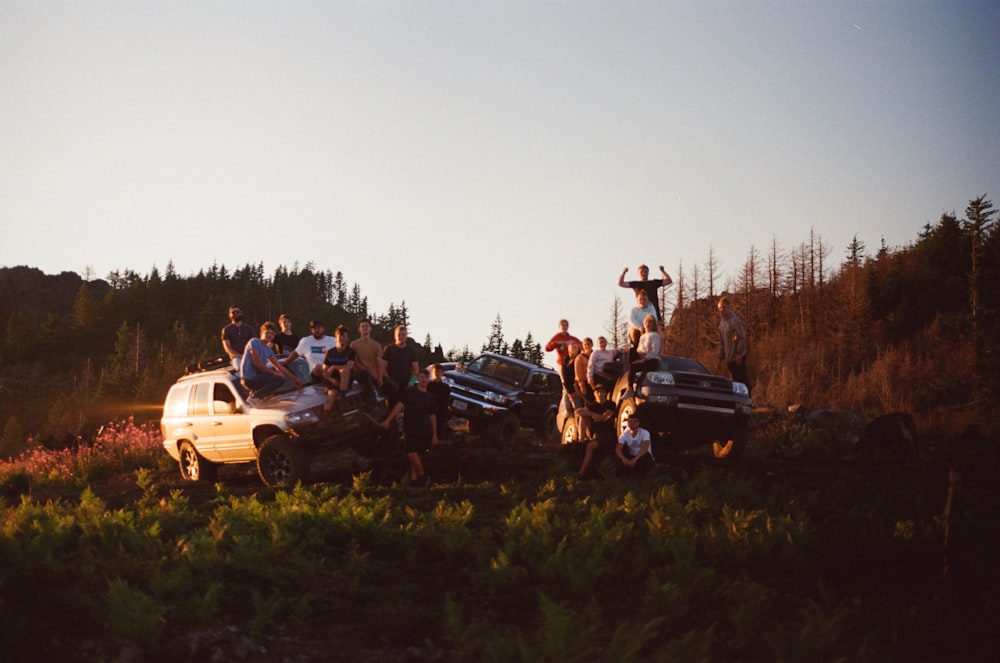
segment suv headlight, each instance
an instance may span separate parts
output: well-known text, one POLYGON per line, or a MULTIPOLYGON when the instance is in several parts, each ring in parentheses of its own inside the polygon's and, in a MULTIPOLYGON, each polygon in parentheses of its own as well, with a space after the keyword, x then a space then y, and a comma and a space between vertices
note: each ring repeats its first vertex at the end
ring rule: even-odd
POLYGON ((658 371, 654 372, 646 373, 646 378, 651 384, 660 385, 675 385, 675 380, 673 374, 669 372, 663 372, 658 371))
POLYGON ((313 411, 305 410, 307 411, 295 412, 286 414, 284 418, 286 423, 290 426, 294 426, 319 421, 317 416, 313 411))
POLYGON ((733 382, 732 385, 734 393, 738 395, 745 396, 749 396, 749 391, 746 385, 742 383, 738 382, 733 382))
POLYGON ((507 396, 496 392, 490 391, 486 391, 484 395, 485 400, 502 405, 506 405, 509 404, 510 400, 507 396))

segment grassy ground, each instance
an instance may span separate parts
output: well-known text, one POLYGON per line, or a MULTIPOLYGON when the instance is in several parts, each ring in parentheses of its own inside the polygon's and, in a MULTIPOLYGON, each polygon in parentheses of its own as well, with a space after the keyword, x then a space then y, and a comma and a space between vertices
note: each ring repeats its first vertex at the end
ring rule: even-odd
POLYGON ((289 490, 264 489, 247 467, 226 467, 216 485, 182 484, 164 458, 84 483, 5 479, 7 499, 0 538, 0 634, 5 660, 486 661, 944 661, 993 660, 1000 649, 997 575, 990 570, 1000 536, 1000 501, 993 492, 998 455, 984 444, 962 454, 909 465, 838 462, 831 448, 846 442, 821 438, 791 458, 776 452, 778 436, 760 430, 742 463, 722 466, 704 453, 663 453, 647 478, 620 478, 611 459, 600 461, 593 479, 578 480, 579 449, 542 446, 528 436, 510 449, 495 449, 475 439, 434 450, 425 464, 436 482, 430 489, 409 486, 403 460, 393 455, 364 469, 325 464, 310 485, 289 490))

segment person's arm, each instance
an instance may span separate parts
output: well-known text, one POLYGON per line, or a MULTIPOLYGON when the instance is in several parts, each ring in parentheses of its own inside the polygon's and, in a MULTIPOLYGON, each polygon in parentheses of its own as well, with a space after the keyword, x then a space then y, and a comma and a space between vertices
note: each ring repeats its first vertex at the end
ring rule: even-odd
POLYGON ((586 392, 587 378, 587 360, 581 361, 582 355, 574 359, 574 375, 578 390, 580 391, 581 395, 586 392))
POLYGON ((663 286, 670 286, 673 282, 671 278, 662 265, 659 267, 663 280, 663 286))
POLYGON ((430 420, 432 435, 432 446, 438 444, 437 421, 437 415, 431 412, 430 416, 430 420))
POLYGON ((249 345, 249 350, 253 366, 260 372, 265 373, 269 373, 273 372, 261 358, 260 354, 253 346, 253 341, 251 341, 249 345))
POLYGON ((545 352, 551 352, 557 349, 560 344, 557 339, 561 334, 556 334, 549 340, 545 347, 545 352))
POLYGON ((390 411, 379 425, 383 428, 388 429, 391 421, 393 421, 398 414, 403 411, 404 407, 402 401, 399 401, 390 411))
POLYGON ((742 363, 748 350, 747 345, 747 340, 744 328, 741 321, 736 320, 732 330, 736 340, 735 342, 734 359, 737 364, 742 363))
POLYGON ((616 447, 616 454, 623 464, 623 465, 629 466, 629 460, 624 454, 624 439, 622 436, 619 441, 616 447))
POLYGON ((640 458, 649 451, 651 444, 651 438, 647 430, 644 434, 639 451, 634 460, 636 460, 640 458))
POLYGON ((625 267, 622 272, 619 279, 618 283, 619 287, 626 288, 630 287, 625 280, 625 276, 628 271, 628 267, 625 267))
POLYGON ((236 353, 230 341, 226 336, 223 330, 222 337, 222 343, 224 351, 231 359, 239 358, 243 355, 236 353))

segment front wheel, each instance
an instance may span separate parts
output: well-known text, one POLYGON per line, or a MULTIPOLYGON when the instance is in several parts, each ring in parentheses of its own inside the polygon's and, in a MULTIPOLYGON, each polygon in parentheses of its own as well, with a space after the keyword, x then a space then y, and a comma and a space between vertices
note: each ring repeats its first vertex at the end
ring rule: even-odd
POLYGON ((198 453, 193 444, 188 441, 183 441, 179 450, 179 467, 182 478, 187 481, 197 481, 201 480, 213 482, 218 478, 218 465, 206 459, 198 453))
POLYGON ((579 438, 576 421, 572 416, 568 416, 564 424, 561 436, 561 443, 564 445, 572 444, 577 442, 579 438))
POLYGON ((278 434, 267 438, 261 446, 257 460, 258 473, 263 483, 268 487, 287 486, 292 486, 298 482, 305 482, 308 474, 308 463, 302 450, 285 434, 278 434))
POLYGON ((491 434, 496 440, 502 444, 509 444, 514 441, 520 430, 520 422, 518 418, 515 414, 509 412, 504 414, 499 415, 498 419, 494 421, 491 427, 491 434))
POLYGON ((627 421, 629 417, 636 412, 636 405, 634 399, 628 398, 622 402, 618 410, 617 423, 617 434, 620 435, 627 428, 627 421))
POLYGON ((748 440, 748 430, 746 426, 742 426, 733 431, 729 439, 719 440, 714 440, 712 443, 714 456, 718 459, 724 459, 728 461, 739 458, 744 453, 748 440))

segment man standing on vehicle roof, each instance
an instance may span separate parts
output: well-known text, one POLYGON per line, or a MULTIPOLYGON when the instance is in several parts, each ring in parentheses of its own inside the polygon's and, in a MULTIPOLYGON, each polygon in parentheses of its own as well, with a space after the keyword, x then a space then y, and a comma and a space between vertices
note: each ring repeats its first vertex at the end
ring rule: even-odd
POLYGON ((717 301, 717 308, 720 318, 718 329, 720 340, 719 359, 727 368, 733 381, 742 383, 746 386, 749 394, 750 388, 747 367, 748 344, 744 327, 740 319, 731 308, 728 298, 724 296, 717 301))
POLYGON ((652 303, 656 312, 657 320, 662 321, 663 317, 659 307, 659 302, 658 291, 660 287, 665 287, 672 284, 672 279, 667 273, 662 265, 659 268, 663 278, 652 280, 648 279, 649 273, 649 268, 644 264, 638 267, 638 272, 641 280, 633 281, 625 281, 625 276, 628 271, 628 267, 624 268, 620 276, 618 286, 625 288, 631 288, 637 295, 640 291, 645 292, 650 303, 652 303))
POLYGON ((233 367, 239 372, 245 347, 255 336, 253 328, 242 320, 242 312, 240 307, 232 304, 229 308, 229 315, 230 323, 221 329, 221 338, 224 351, 229 358, 233 367))

